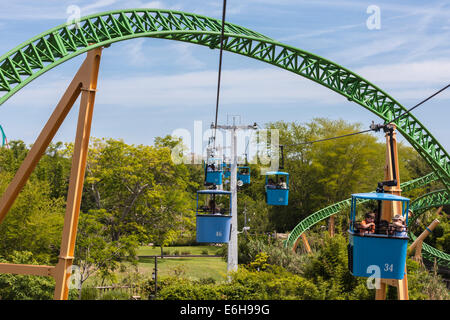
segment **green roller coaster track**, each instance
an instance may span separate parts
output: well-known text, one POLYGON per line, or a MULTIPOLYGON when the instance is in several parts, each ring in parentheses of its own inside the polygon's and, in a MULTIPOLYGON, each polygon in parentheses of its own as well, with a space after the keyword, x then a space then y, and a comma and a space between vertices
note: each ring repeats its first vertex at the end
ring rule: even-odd
MULTIPOLYGON (((141 9, 132 9, 101 13, 81 18, 77 27, 67 23, 49 30, 33 38, 0 57, 0 95, 0 105, 34 79, 58 65, 72 58, 96 47, 106 46, 116 42, 139 37, 150 37, 182 41, 207 46, 213 49, 218 48, 221 29, 220 20, 194 14, 167 10, 141 9)), ((403 114, 406 110, 403 106, 386 93, 361 77, 337 64, 311 53, 278 42, 251 30, 226 22, 224 37, 224 50, 253 58, 290 71, 320 84, 344 96, 349 100, 355 102, 374 113, 385 121, 389 121, 403 114)), ((424 126, 412 114, 407 114, 394 122, 397 126, 398 130, 429 164, 447 189, 450 190, 450 158, 446 151, 424 126)))
MULTIPOLYGON (((115 42, 141 37, 147 37, 181 41, 206 46, 215 50, 220 46, 221 21, 200 15, 170 10, 140 9, 126 9, 96 14, 81 18, 77 24, 64 24, 49 30, 27 41, 0 57, 0 105, 29 83, 41 75, 64 62, 97 47, 105 47, 115 42)), ((422 124, 411 113, 403 114, 408 110, 389 95, 376 86, 356 74, 333 62, 300 49, 276 41, 261 34, 234 24, 225 23, 223 50, 239 54, 259 60, 292 72, 327 87, 375 114, 386 122, 393 120, 401 134, 424 159, 433 170, 432 178, 441 180, 446 190, 450 192, 450 159, 448 153, 422 124)), ((334 211, 347 205, 347 200, 334 205, 334 211)), ((322 215, 327 215, 325 208, 322 215)))

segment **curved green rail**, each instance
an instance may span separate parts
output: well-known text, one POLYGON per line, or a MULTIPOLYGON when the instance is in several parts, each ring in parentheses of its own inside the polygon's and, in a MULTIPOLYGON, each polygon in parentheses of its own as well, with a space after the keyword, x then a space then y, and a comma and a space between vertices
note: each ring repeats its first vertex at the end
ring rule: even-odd
MULTIPOLYGON (((189 13, 167 10, 143 9, 129 9, 96 14, 81 18, 79 26, 64 24, 43 33, 22 44, 0 57, 0 105, 34 79, 58 65, 72 58, 96 47, 107 46, 115 42, 140 37, 150 37, 182 41, 207 46, 212 49, 218 48, 221 29, 220 20, 189 13)), ((385 121, 389 121, 403 114, 406 110, 402 105, 376 86, 352 72, 328 60, 300 49, 280 43, 256 32, 230 23, 225 23, 224 50, 243 55, 268 63, 292 72, 318 83, 344 96, 349 100, 357 103, 377 115, 385 121)), ((395 121, 398 130, 432 168, 445 187, 450 191, 450 158, 446 151, 424 126, 412 114, 407 114, 395 121)))

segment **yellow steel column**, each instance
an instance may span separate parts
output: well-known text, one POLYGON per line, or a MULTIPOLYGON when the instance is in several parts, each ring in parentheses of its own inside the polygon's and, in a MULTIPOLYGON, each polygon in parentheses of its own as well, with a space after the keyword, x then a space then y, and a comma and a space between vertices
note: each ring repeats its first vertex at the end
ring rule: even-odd
MULTIPOLYGON (((397 186, 385 186, 384 189, 386 193, 401 196, 400 179, 397 144, 396 131, 396 126, 392 125, 394 129, 392 134, 393 146, 393 152, 391 152, 390 143, 391 138, 388 132, 386 134, 386 157, 385 176, 385 180, 388 181, 396 179, 397 181, 397 186), (395 159, 395 170, 396 176, 394 176, 394 169, 392 166, 392 158, 395 159)), ((389 285, 397 287, 399 300, 409 300, 406 267, 405 265, 405 274, 404 278, 400 280, 380 279, 380 288, 376 290, 376 300, 385 300, 386 296, 387 285, 389 285)), ((401 214, 402 212, 401 202, 397 201, 383 201, 381 216, 381 220, 385 220, 391 223, 392 217, 396 214, 401 214)))
POLYGON ((329 233, 330 237, 334 237, 335 231, 335 215, 331 215, 333 216, 330 216, 329 223, 329 233))
POLYGON ((89 51, 87 59, 89 66, 83 75, 82 86, 81 91, 82 91, 77 129, 75 142, 69 186, 67 204, 59 260, 55 272, 55 277, 56 283, 54 297, 55 300, 66 300, 68 297, 68 280, 71 274, 71 270, 73 260, 79 215, 85 172, 89 142, 92 119, 101 53, 101 48, 89 51))

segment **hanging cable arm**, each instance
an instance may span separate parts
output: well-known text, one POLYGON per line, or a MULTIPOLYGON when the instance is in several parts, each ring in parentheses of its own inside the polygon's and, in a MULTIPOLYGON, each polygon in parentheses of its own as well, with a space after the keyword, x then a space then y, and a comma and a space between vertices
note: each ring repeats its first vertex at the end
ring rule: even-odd
POLYGON ((219 59, 218 80, 217 85, 216 106, 215 114, 214 131, 214 148, 216 144, 216 134, 218 117, 219 101, 220 94, 221 72, 222 66, 223 46, 224 32, 225 27, 226 7, 226 0, 223 1, 222 22, 222 28, 220 38, 220 48, 219 59))

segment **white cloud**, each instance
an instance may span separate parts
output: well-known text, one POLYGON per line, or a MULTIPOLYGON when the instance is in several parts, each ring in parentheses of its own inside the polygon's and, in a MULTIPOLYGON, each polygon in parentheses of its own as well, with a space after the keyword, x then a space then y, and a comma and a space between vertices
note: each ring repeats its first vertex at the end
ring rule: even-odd
POLYGON ((179 65, 184 66, 188 69, 196 69, 204 67, 206 64, 194 56, 193 51, 194 48, 192 44, 176 42, 176 43, 171 44, 169 50, 176 52, 177 57, 175 62, 179 65))
MULTIPOLYGON (((180 105, 193 106, 206 105, 215 103, 217 84, 217 70, 185 73, 167 76, 134 77, 129 79, 106 79, 100 82, 98 99, 99 103, 129 106, 161 106, 180 105), (126 95, 118 95, 117 92, 126 92, 126 95)), ((318 101, 322 104, 333 104, 343 100, 336 94, 316 84, 288 72, 267 68, 259 69, 224 70, 222 74, 221 89, 221 104, 250 105, 293 103, 318 101)))
MULTIPOLYGON (((217 70, 207 70, 181 73, 170 75, 139 75, 125 74, 118 76, 99 79, 98 88, 97 103, 108 105, 119 105, 124 107, 199 106, 215 104, 217 85, 217 70)), ((254 106, 271 104, 338 105, 347 102, 344 98, 330 90, 290 72, 269 67, 270 68, 229 70, 225 69, 222 74, 220 103, 231 105, 245 105, 254 106)), ((407 99, 422 99, 441 88, 448 83, 450 71, 450 59, 443 60, 381 65, 373 65, 354 69, 355 73, 361 76, 386 92, 399 101, 407 99)), ((33 107, 44 107, 53 106, 62 94, 70 80, 70 78, 58 79, 58 75, 53 75, 50 79, 37 85, 31 84, 10 100, 7 104, 22 105, 29 105, 29 101, 34 101, 33 107)), ((450 92, 437 96, 434 100, 450 99, 450 92)))
POLYGON ((428 60, 417 62, 376 65, 372 65, 365 67, 358 68, 354 71, 372 83, 383 83, 391 86, 400 87, 423 86, 441 84, 445 83, 449 81, 450 67, 450 59, 442 59, 438 60, 428 60))
MULTIPOLYGON (((385 91, 398 101, 414 99, 415 100, 421 100, 440 89, 449 83, 450 65, 450 59, 442 59, 438 60, 426 60, 418 62, 410 62, 393 64, 373 65, 353 70, 359 75, 385 91)), ((444 92, 432 99, 435 100, 450 99, 450 92, 444 92)))
MULTIPOLYGON (((195 106, 215 104, 217 84, 217 70, 210 70, 163 76, 141 76, 125 75, 118 77, 99 78, 96 103, 108 105, 120 105, 124 107, 178 106, 182 105, 195 106)), ((317 84, 302 78, 292 73, 271 68, 257 69, 223 70, 221 86, 221 104, 246 105, 252 105, 311 102, 319 101, 323 104, 333 104, 345 101, 335 93, 317 84)), ((8 105, 21 105, 33 107, 47 107, 55 105, 65 89, 70 80, 69 78, 54 80, 58 75, 54 75, 53 79, 22 89, 20 94, 14 96, 8 101, 8 105), (31 106, 29 101, 35 101, 31 106)))

